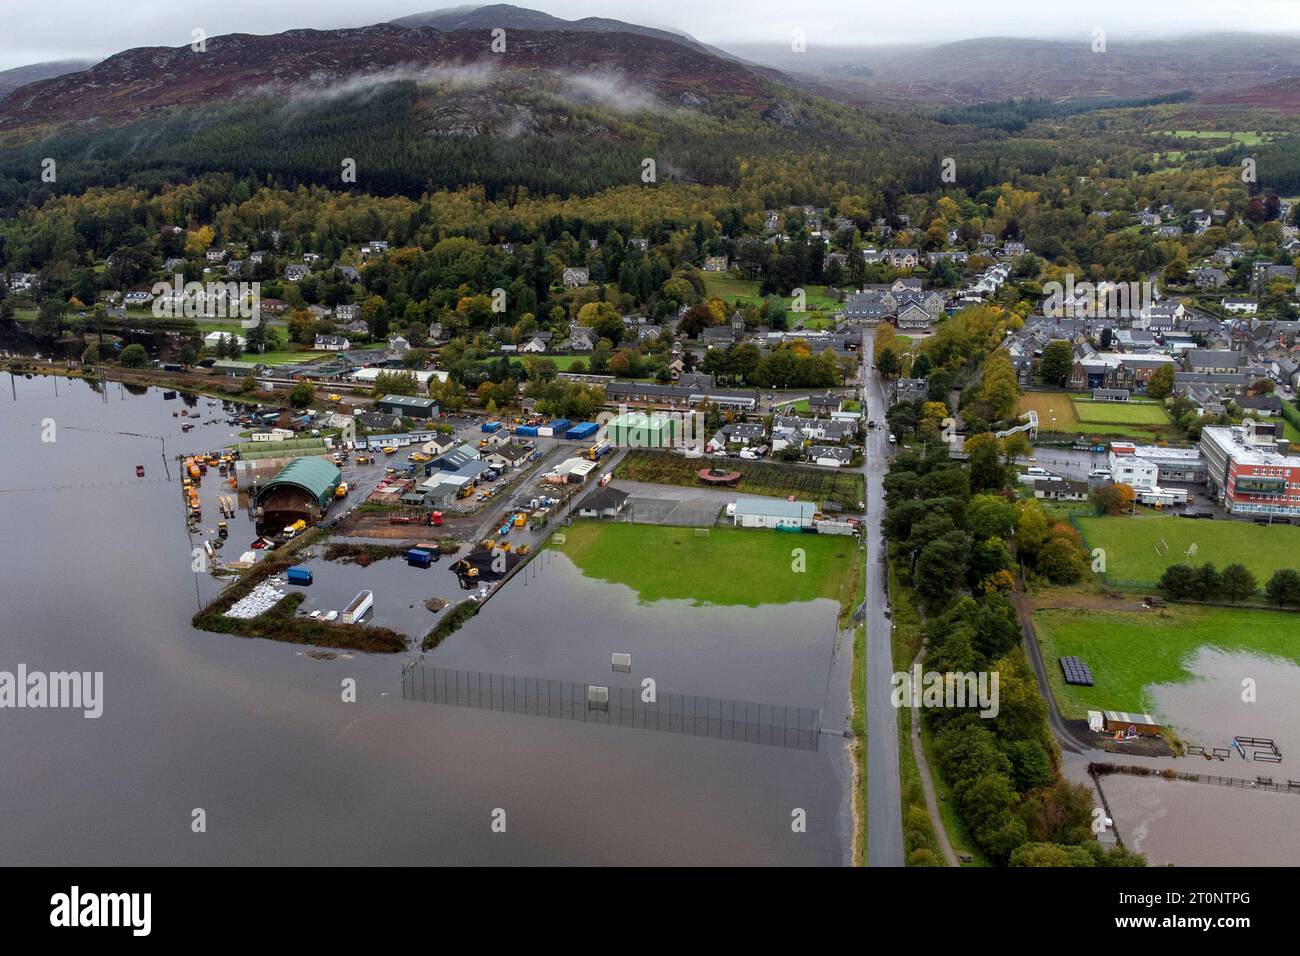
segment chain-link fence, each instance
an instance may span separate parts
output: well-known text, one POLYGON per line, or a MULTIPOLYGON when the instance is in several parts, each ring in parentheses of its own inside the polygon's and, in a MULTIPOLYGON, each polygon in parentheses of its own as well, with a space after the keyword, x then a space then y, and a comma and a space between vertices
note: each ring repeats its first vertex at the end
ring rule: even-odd
POLYGON ((717 523, 723 510, 723 505, 717 501, 694 499, 688 500, 632 496, 620 516, 620 520, 637 523, 708 528, 717 523))
POLYGON ((413 663, 402 670, 403 699, 425 702, 711 738, 812 751, 817 751, 821 725, 821 710, 816 709, 659 692, 648 702, 643 688, 593 685, 576 682, 452 669, 413 663))

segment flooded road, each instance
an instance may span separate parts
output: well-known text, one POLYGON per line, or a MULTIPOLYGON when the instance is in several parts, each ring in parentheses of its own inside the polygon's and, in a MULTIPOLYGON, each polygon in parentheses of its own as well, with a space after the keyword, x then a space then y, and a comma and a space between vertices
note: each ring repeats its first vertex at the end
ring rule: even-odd
MULTIPOLYGON (((841 864, 849 862, 849 764, 844 739, 827 733, 816 753, 402 701, 399 670, 409 656, 343 655, 332 661, 312 660, 301 647, 195 631, 189 618, 221 588, 209 575, 192 573, 176 461, 166 481, 166 456, 214 449, 231 438, 225 420, 181 433, 177 402, 108 385, 106 398, 80 382, 20 378, 0 384, 2 525, 0 669, 103 671, 104 714, 95 720, 70 710, 0 710, 0 759, 9 769, 1 788, 0 842, 8 863, 187 864, 841 864), (807 833, 791 832, 794 808, 807 811, 807 833), (348 677, 356 681, 357 702, 344 703, 341 688, 348 677), (506 833, 490 830, 495 809, 506 811, 506 833), (206 816, 206 833, 192 831, 197 809, 206 816), (41 441, 52 420, 55 441, 41 441)), ((848 647, 836 648, 834 604, 728 609, 638 604, 628 589, 585 579, 560 555, 505 591, 426 660, 452 667, 611 683, 610 652, 632 653, 634 675, 654 674, 661 689, 826 708, 825 726, 836 732, 845 722, 848 647)), ((460 597, 446 561, 426 571, 409 568, 399 558, 361 567, 322 562, 307 607, 338 607, 364 585, 376 592, 376 622, 422 633, 436 618, 420 604, 426 596, 460 597)), ((230 557, 237 557, 256 536, 243 513, 231 521, 230 557)), ((204 529, 215 528, 217 481, 204 480, 204 529)), ((224 416, 198 399, 201 420, 224 416)))

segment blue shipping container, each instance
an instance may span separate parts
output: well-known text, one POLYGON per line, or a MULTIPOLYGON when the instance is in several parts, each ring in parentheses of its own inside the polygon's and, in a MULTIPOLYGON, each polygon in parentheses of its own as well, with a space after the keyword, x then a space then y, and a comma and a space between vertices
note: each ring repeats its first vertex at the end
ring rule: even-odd
POLYGON ((481 431, 487 433, 493 433, 499 430, 501 426, 501 423, 497 421, 490 421, 482 424, 481 427, 481 431))
POLYGON ((517 435, 528 437, 536 437, 538 434, 538 430, 537 426, 520 426, 516 431, 517 435))
POLYGON ((289 584, 306 585, 311 585, 313 582, 313 575, 311 570, 303 566, 291 566, 286 573, 286 577, 289 584))
POLYGON ((599 429, 599 424, 591 422, 585 422, 577 425, 569 429, 566 433, 565 438, 573 440, 581 440, 594 436, 599 429))
POLYGON ((418 548, 412 548, 407 551, 406 557, 409 565, 424 568, 430 567, 432 562, 432 552, 426 549, 418 548))

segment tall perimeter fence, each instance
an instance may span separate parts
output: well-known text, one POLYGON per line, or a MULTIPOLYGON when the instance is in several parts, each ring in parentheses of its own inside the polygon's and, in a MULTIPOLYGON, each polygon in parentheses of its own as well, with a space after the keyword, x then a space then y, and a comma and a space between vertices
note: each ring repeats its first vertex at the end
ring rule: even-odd
POLYGON ((821 711, 816 709, 659 692, 652 703, 642 700, 642 688, 594 685, 570 681, 461 670, 411 663, 402 671, 402 695, 406 700, 687 735, 816 752, 821 731, 821 711))

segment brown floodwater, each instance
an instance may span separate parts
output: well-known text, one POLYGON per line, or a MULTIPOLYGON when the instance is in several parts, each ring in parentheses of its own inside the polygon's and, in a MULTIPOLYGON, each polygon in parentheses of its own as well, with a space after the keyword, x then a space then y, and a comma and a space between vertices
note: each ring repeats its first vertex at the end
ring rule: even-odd
MULTIPOLYGON (((1193 678, 1182 683, 1154 685, 1149 691, 1155 715, 1189 744, 1233 750, 1225 760, 1186 755, 1178 759, 1114 758, 1119 763, 1251 781, 1261 776, 1281 783, 1300 779, 1300 666, 1285 660, 1203 646, 1186 665, 1193 678), (1280 764, 1243 759, 1230 743, 1237 736, 1273 739, 1282 755, 1280 764), (1254 681, 1254 701, 1243 700, 1245 679, 1254 681)), ((1145 853, 1152 864, 1231 866, 1254 865, 1300 865, 1300 787, 1294 793, 1232 788, 1206 783, 1112 774, 1101 779, 1119 833, 1129 848, 1145 853)), ((1090 784, 1085 769, 1088 759, 1074 758, 1066 762, 1069 777, 1090 784)))

